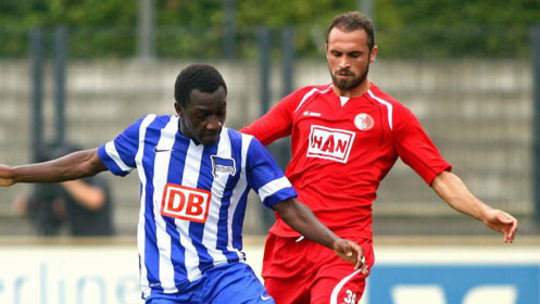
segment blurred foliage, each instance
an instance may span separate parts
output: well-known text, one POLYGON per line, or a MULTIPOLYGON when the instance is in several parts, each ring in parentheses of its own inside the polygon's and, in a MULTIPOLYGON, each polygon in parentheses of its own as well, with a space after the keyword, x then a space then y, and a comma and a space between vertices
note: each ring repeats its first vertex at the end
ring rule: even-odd
MULTIPOLYGON (((375 9, 376 41, 380 48, 379 57, 473 57, 477 56, 500 57, 524 57, 529 55, 529 31, 533 25, 540 22, 540 0, 480 0, 472 1, 440 0, 373 0, 375 9)), ((297 57, 320 56, 324 51, 324 35, 328 24, 335 14, 356 9, 360 1, 322 0, 202 0, 195 1, 174 0, 154 0, 155 14, 155 30, 154 39, 156 55, 162 57, 192 57, 217 58, 223 55, 226 3, 234 4, 236 57, 252 58, 257 56, 258 35, 260 27, 265 26, 272 30, 272 44, 278 54, 281 46, 281 31, 286 25, 295 29, 294 47, 297 57)), ((69 31, 68 54, 72 57, 123 57, 136 55, 138 5, 140 1, 106 0, 2 0, 0 4, 0 32, 3 42, 0 46, 0 57, 17 57, 28 56, 28 34, 30 30, 39 26, 44 29, 47 51, 51 48, 54 27, 65 26, 69 31)))

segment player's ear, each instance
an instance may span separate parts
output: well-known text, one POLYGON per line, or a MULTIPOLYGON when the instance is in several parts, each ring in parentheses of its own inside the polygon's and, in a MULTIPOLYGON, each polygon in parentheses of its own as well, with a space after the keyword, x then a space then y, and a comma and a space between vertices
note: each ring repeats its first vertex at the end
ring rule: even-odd
POLYGON ((180 117, 183 117, 184 115, 184 110, 181 104, 177 102, 175 102, 174 105, 176 112, 180 117))
POLYGON ((378 50, 378 46, 376 45, 374 45, 370 53, 370 55, 369 62, 372 63, 375 61, 377 54, 378 50))
POLYGON ((326 59, 328 59, 328 43, 326 43, 325 46, 325 51, 326 59))

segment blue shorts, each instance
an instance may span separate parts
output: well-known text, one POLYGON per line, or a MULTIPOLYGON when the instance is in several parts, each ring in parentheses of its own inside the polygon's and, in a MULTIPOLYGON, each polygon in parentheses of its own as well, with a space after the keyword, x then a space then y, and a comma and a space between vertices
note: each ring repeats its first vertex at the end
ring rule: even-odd
POLYGON ((202 277, 188 285, 185 291, 181 293, 165 294, 152 294, 146 300, 146 304, 220 304, 224 303, 247 304, 275 304, 274 300, 266 293, 266 289, 259 280, 249 265, 242 263, 232 263, 218 266, 203 273, 202 277))

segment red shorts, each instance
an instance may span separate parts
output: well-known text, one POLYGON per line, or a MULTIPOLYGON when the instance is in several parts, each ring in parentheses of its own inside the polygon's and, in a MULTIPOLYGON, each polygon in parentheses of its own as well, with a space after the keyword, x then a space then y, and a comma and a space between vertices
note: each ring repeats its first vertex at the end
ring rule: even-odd
MULTIPOLYGON (((361 300, 365 286, 365 280, 367 276, 361 275, 360 270, 355 271, 353 265, 337 256, 334 251, 307 239, 285 238, 270 234, 266 240, 262 274, 268 292, 275 300, 276 304, 327 304, 362 303, 361 300)), ((374 258, 372 246, 372 241, 360 238, 345 237, 356 242, 362 246, 367 265, 371 267, 374 262, 374 258)))

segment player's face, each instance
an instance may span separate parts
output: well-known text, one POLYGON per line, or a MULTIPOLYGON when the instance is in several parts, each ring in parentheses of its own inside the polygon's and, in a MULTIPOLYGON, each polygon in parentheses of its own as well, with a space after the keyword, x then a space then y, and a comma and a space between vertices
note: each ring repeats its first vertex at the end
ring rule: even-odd
POLYGON ((346 32, 334 27, 329 34, 326 49, 326 54, 331 75, 334 86, 338 94, 344 96, 350 96, 367 89, 367 76, 369 69, 369 64, 375 61, 377 50, 376 46, 370 51, 367 42, 367 33, 362 29, 346 32))
POLYGON ((198 144, 208 145, 212 145, 216 143, 221 132, 226 116, 226 93, 224 87, 219 87, 216 91, 209 93, 202 92, 197 89, 192 90, 190 96, 190 101, 188 101, 186 107, 181 106, 179 103, 175 103, 175 107, 178 114, 181 118, 181 133, 198 144))

